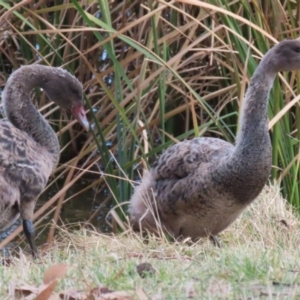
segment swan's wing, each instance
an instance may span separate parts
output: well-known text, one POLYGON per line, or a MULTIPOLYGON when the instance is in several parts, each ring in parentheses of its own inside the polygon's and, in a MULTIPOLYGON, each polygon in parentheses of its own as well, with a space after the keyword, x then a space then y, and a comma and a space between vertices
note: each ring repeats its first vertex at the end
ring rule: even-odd
POLYGON ((154 164, 151 170, 152 175, 156 181, 163 180, 177 180, 186 177, 205 166, 208 164, 213 164, 218 163, 224 159, 224 158, 232 153, 234 146, 227 142, 219 139, 211 138, 195 138, 195 139, 184 141, 176 144, 168 148, 159 158, 154 164))
POLYGON ((215 180, 215 174, 218 170, 218 165, 227 160, 234 150, 234 146, 222 140, 211 138, 198 138, 191 140, 182 142, 175 145, 167 150, 158 160, 151 171, 153 178, 152 188, 160 210, 167 215, 175 215, 179 213, 187 212, 187 210, 196 211, 204 214, 208 212, 208 208, 211 204, 206 200, 213 198, 220 186, 215 180), (204 207, 207 209, 202 209, 202 201, 204 207))
POLYGON ((51 159, 46 150, 29 137, 26 133, 19 130, 6 121, 1 119, 0 124, 0 175, 11 187, 18 188, 21 194, 21 198, 29 198, 36 197, 46 185, 49 176, 52 170, 52 166, 51 159))
POLYGON ((154 164, 150 171, 144 175, 141 185, 137 187, 130 201, 130 205, 129 209, 132 223, 134 228, 138 228, 141 221, 146 228, 156 228, 155 215, 156 217, 156 206, 160 214, 160 218, 164 218, 164 224, 173 232, 175 236, 180 235, 179 230, 185 221, 186 215, 193 214, 198 214, 197 218, 209 213, 211 204, 209 200, 217 193, 218 185, 214 186, 210 185, 214 171, 218 169, 218 165, 233 153, 234 148, 233 144, 217 139, 211 138, 196 138, 196 139, 180 142, 168 148, 159 158, 154 164), (178 215, 185 215, 180 219, 178 215))

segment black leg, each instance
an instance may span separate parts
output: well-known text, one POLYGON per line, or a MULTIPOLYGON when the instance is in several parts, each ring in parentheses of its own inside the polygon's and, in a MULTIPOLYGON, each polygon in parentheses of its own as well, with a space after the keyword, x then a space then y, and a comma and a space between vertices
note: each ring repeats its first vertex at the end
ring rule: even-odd
POLYGON ((210 235, 210 237, 209 237, 213 244, 219 248, 221 248, 221 245, 219 239, 217 235, 210 235))
POLYGON ((38 253, 37 248, 35 242, 35 235, 33 223, 31 220, 23 220, 23 229, 26 237, 29 243, 30 247, 32 251, 33 258, 37 258, 38 257, 38 253))

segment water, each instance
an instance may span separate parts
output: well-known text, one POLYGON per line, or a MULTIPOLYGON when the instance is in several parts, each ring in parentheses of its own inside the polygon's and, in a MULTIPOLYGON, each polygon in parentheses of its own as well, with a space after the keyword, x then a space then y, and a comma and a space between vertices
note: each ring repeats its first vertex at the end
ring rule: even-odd
MULTIPOLYGON (((103 189, 100 193, 95 189, 88 189, 88 190, 74 197, 63 205, 58 225, 66 224, 69 230, 78 229, 80 224, 84 224, 99 207, 107 197, 107 191, 103 189)), ((98 231, 107 233, 111 231, 105 220, 106 216, 111 208, 111 204, 105 204, 91 222, 91 223, 98 231)), ((44 218, 42 222, 37 226, 36 233, 36 242, 38 246, 46 242, 47 237, 53 215, 53 212, 50 215, 44 218)), ((35 212, 46 203, 53 195, 57 193, 62 186, 63 182, 61 182, 61 186, 56 186, 49 189, 40 196, 35 207, 35 212)), ((76 194, 92 183, 92 179, 83 179, 72 186, 68 191, 65 197, 66 199, 76 194)), ((21 224, 21 220, 19 218, 8 230, 0 234, 0 241, 7 237, 9 235, 21 224)), ((13 248, 16 243, 11 243, 8 248, 13 248)), ((48 209, 49 210, 56 206, 56 202, 55 204, 48 209)))
MULTIPOLYGON (((93 213, 94 213, 107 197, 107 191, 103 190, 100 192, 93 188, 86 191, 74 197, 64 204, 61 212, 60 217, 64 223, 82 223, 88 220, 93 213)), ((95 219, 91 223, 98 230, 105 232, 110 230, 105 222, 105 218, 110 209, 110 205, 104 205, 95 219)), ((68 191, 65 197, 66 200, 73 195, 77 194, 79 192, 90 185, 94 181, 90 179, 82 179, 73 185, 68 191)), ((55 194, 57 193, 62 186, 60 186, 48 191, 41 196, 36 206, 36 210, 41 207, 55 194)))

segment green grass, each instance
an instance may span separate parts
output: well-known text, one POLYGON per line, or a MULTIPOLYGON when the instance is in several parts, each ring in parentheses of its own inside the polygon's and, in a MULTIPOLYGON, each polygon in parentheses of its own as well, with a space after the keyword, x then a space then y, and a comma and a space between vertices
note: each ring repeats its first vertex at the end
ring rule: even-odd
POLYGON ((280 195, 279 188, 271 186, 265 188, 257 201, 251 205, 235 223, 221 234, 222 249, 215 247, 206 239, 193 244, 189 241, 172 243, 163 238, 150 237, 146 240, 130 231, 122 235, 115 236, 103 235, 93 231, 83 230, 71 233, 65 228, 60 229, 54 245, 49 248, 45 245, 42 250, 41 259, 34 261, 20 250, 18 258, 14 256, 9 266, 0 266, 0 299, 8 299, 8 288, 13 291, 23 286, 36 287, 42 284, 44 271, 59 262, 67 265, 67 273, 59 282, 56 288, 56 293, 62 293, 71 288, 86 295, 95 288, 105 287, 113 291, 126 291, 135 299, 243 299, 256 298, 277 299, 299 299, 300 291, 299 234, 300 222, 280 195), (149 262, 155 270, 155 274, 141 278, 135 268, 142 262, 149 262), (141 298, 141 293, 147 297, 141 298))
MULTIPOLYGON (((34 216, 37 223, 49 213, 48 206, 58 204, 54 216, 55 223, 59 222, 59 211, 65 199, 67 189, 85 175, 96 177, 87 189, 108 189, 120 219, 126 220, 126 204, 132 193, 131 180, 137 180, 143 164, 149 166, 158 155, 177 140, 189 139, 198 136, 214 136, 233 143, 238 127, 238 114, 247 85, 262 55, 278 40, 300 36, 300 28, 298 24, 299 7, 295 1, 276 0, 268 4, 261 0, 255 2, 243 1, 211 0, 207 1, 179 0, 174 2, 154 1, 144 2, 127 0, 122 2, 91 1, 84 3, 73 1, 67 4, 61 0, 56 1, 50 7, 41 1, 32 3, 0 1, 0 23, 0 87, 4 86, 10 72, 24 64, 39 63, 65 67, 83 83, 86 103, 93 130, 86 135, 78 125, 51 103, 47 102, 45 94, 38 92, 34 95, 34 101, 58 133, 62 148, 62 161, 50 180, 45 192, 61 178, 65 180, 62 188, 34 216)), ((281 74, 276 80, 270 97, 269 114, 273 154, 272 180, 277 180, 281 185, 284 196, 299 210, 300 206, 299 176, 299 121, 300 111, 295 100, 298 93, 297 80, 300 75, 295 73, 281 74), (290 103, 296 104, 285 110, 290 103)), ((10 238, 21 232, 20 227, 10 238)), ((53 238, 52 230, 48 240, 53 238)))

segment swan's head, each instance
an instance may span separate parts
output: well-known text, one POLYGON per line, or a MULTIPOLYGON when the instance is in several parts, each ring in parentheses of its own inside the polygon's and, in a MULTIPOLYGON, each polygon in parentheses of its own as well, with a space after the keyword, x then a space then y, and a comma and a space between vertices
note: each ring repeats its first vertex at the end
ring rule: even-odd
POLYGON ((287 71, 292 71, 300 69, 300 39, 296 39, 292 40, 284 40, 279 43, 272 48, 267 55, 269 59, 267 60, 271 68, 274 68, 274 72, 287 71))
POLYGON ((86 113, 83 104, 83 91, 82 84, 72 75, 67 71, 61 68, 52 68, 53 72, 48 75, 47 78, 43 78, 43 87, 48 97, 57 104, 63 108, 71 112, 81 125, 87 130, 89 130, 89 123, 86 117, 86 113))

